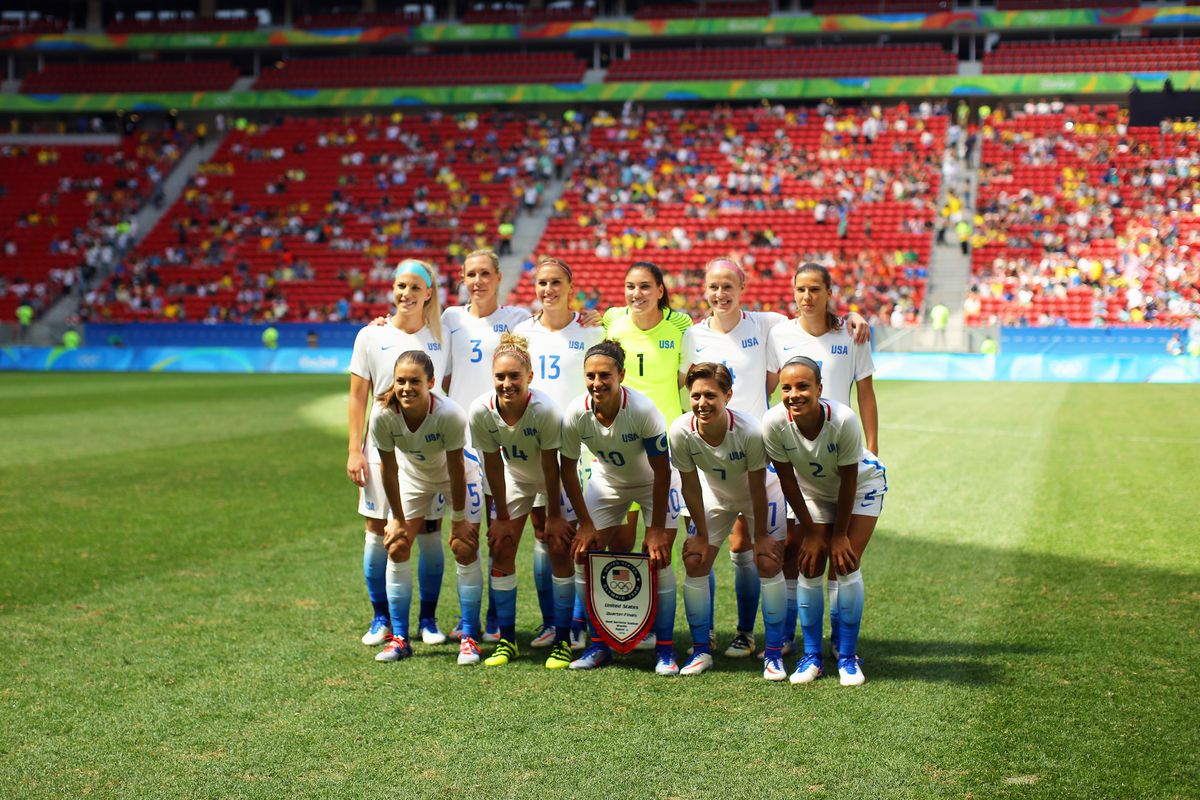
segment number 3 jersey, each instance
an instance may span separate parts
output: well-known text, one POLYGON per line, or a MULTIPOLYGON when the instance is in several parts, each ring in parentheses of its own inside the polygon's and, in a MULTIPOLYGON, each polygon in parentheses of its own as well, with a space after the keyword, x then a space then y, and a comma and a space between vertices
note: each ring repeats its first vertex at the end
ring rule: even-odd
POLYGON ((519 307, 499 306, 492 314, 482 318, 474 317, 466 306, 453 306, 445 309, 442 314, 443 335, 448 339, 448 355, 445 372, 450 378, 449 397, 466 410, 481 392, 494 384, 492 366, 494 352, 504 332, 511 331, 530 316, 528 311, 519 307))
POLYGON ((474 447, 484 453, 502 452, 507 471, 515 482, 545 487, 540 455, 541 451, 558 451, 561 441, 561 411, 547 395, 535 389, 530 389, 528 402, 522 417, 510 426, 503 420, 494 391, 480 396, 471 405, 468 416, 474 447))
POLYGON ((858 485, 875 478, 884 479, 884 466, 863 448, 858 418, 847 405, 823 398, 818 401, 821 408, 822 426, 815 440, 806 439, 795 423, 789 409, 783 403, 772 407, 763 419, 763 437, 767 455, 776 462, 791 463, 804 497, 837 502, 840 485, 839 467, 858 464, 858 485))
POLYGON ((750 494, 747 472, 766 469, 767 457, 763 442, 761 425, 758 420, 745 413, 727 408, 725 413, 727 428, 723 441, 716 447, 711 446, 701 437, 698 420, 693 412, 686 413, 670 425, 669 440, 672 463, 679 472, 688 473, 701 470, 706 487, 722 505, 750 507, 750 494))
POLYGON ((377 404, 372 415, 371 434, 375 447, 384 450, 393 448, 404 455, 400 465, 402 472, 411 480, 440 485, 447 477, 446 451, 462 450, 466 442, 467 420, 463 409, 447 397, 431 393, 429 399, 429 411, 417 431, 410 430, 403 413, 393 406, 382 407, 377 404))
POLYGON ((611 427, 606 427, 597 419, 590 394, 585 394, 573 400, 563 417, 561 454, 570 459, 579 459, 581 447, 586 447, 597 457, 592 467, 592 477, 602 479, 610 486, 641 486, 654 483, 654 474, 647 457, 668 454, 666 421, 651 399, 636 391, 622 387, 620 408, 611 427))

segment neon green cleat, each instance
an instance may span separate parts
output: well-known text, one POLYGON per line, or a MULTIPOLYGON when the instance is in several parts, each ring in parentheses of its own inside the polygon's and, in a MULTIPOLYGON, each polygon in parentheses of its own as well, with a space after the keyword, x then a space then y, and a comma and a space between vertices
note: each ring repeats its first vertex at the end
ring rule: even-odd
POLYGON ((518 657, 519 653, 515 642, 501 639, 493 654, 483 662, 488 666, 501 666, 506 664, 518 657))
POLYGON ((545 663, 546 669, 561 669, 569 667, 573 657, 570 643, 566 641, 560 641, 555 644, 551 654, 545 663))

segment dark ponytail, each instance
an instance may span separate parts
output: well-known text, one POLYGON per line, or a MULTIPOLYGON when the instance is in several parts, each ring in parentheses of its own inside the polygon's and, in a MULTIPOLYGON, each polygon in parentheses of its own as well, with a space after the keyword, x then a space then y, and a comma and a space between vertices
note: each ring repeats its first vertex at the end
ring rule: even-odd
MULTIPOLYGON (((829 270, 820 264, 809 262, 800 266, 795 273, 794 280, 803 274, 810 273, 816 273, 820 275, 832 302, 832 282, 829 270)), ((835 331, 841 330, 843 324, 841 318, 828 309, 827 305, 825 316, 826 324, 829 329, 835 331)))

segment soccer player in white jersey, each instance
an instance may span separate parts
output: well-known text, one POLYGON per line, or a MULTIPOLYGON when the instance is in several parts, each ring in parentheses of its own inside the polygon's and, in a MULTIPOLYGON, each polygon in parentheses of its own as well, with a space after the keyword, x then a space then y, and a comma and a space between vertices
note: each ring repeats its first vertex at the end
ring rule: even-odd
POLYGON ((562 418, 560 409, 546 394, 529 387, 533 367, 525 338, 505 332, 492 357, 494 390, 477 398, 470 407, 469 417, 473 440, 482 456, 492 492, 493 512, 488 531, 492 592, 496 598, 500 636, 495 652, 484 662, 491 667, 505 665, 518 656, 515 627, 517 590, 516 555, 527 518, 538 496, 555 498, 544 508, 546 535, 554 563, 554 603, 556 636, 547 668, 564 668, 572 661, 569 637, 575 596, 574 573, 570 551, 574 513, 569 504, 560 504, 559 455, 562 418))
POLYGON ((680 674, 695 675, 713 668, 709 637, 712 613, 711 592, 708 580, 719 549, 741 514, 749 520, 753 536, 754 557, 760 579, 766 634, 764 678, 777 681, 786 678, 781 649, 786 597, 782 566, 786 508, 778 480, 768 471, 760 421, 749 414, 728 408, 734 381, 731 371, 723 364, 704 362, 691 366, 685 378, 692 412, 679 417, 670 427, 669 439, 672 462, 680 475, 682 491, 691 522, 682 554, 687 572, 683 593, 695 650, 680 674))
MULTIPOLYGON (((423 351, 411 350, 399 354, 394 367, 394 383, 375 399, 379 402, 372 416, 371 439, 380 456, 383 485, 392 513, 384 536, 387 550, 386 589, 393 632, 376 661, 397 661, 413 655, 408 633, 413 581, 409 560, 413 543, 422 532, 428 511, 442 495, 450 498, 452 522, 450 544, 459 565, 459 595, 464 626, 458 664, 476 663, 481 655, 474 640, 482 593, 482 573, 478 537, 479 513, 467 513, 468 484, 463 455, 468 420, 462 408, 446 397, 435 393, 436 377, 432 360, 423 351)), ((476 484, 473 491, 478 494, 482 489, 476 484)))
MULTIPOLYGON (((656 674, 678 675, 673 639, 677 584, 671 565, 671 550, 679 522, 680 499, 678 477, 669 464, 666 421, 651 399, 620 384, 625 374, 625 352, 618 342, 607 339, 589 349, 584 365, 588 393, 572 401, 564 412, 561 457, 561 480, 579 518, 572 552, 576 563, 576 587, 581 596, 585 591, 584 565, 588 550, 606 549, 624 521, 633 501, 640 504, 646 526, 643 547, 657 573, 657 611, 654 626, 656 638, 656 674), (597 457, 585 493, 580 486, 576 465, 583 446, 597 457)), ((593 629, 591 646, 569 666, 573 669, 590 669, 608 664, 612 659, 611 649, 597 639, 593 629)))
MULTIPOLYGON (((856 387, 858 416, 862 424, 865 448, 878 456, 878 412, 872 379, 874 369, 870 347, 854 340, 843 321, 829 310, 832 286, 829 270, 817 264, 807 263, 799 267, 794 278, 794 292, 797 309, 795 319, 773 328, 768 338, 769 370, 776 374, 788 360, 798 355, 804 355, 814 360, 821 370, 824 382, 824 398, 850 406, 851 386, 856 387)), ((794 640, 797 615, 796 601, 797 557, 800 540, 798 532, 794 528, 788 537, 785 571, 789 595, 789 614, 785 626, 785 638, 794 640)), ((839 583, 831 569, 827 581, 832 630, 838 630, 837 616, 839 583)), ((838 639, 835 635, 830 643, 836 659, 838 639)), ((778 375, 772 375, 770 381, 772 391, 778 375)))
MULTIPOLYGON (((574 293, 573 275, 570 266, 563 260, 551 257, 542 257, 534 273, 535 295, 543 309, 532 318, 517 325, 513 332, 527 339, 536 388, 547 395, 562 410, 585 391, 584 362, 586 351, 604 338, 604 328, 589 324, 586 315, 571 310, 569 302, 574 293)), ((535 532, 534 557, 534 576, 544 623, 532 641, 532 647, 552 646, 557 636, 557 611, 554 605, 556 586, 545 536, 545 497, 539 496, 530 515, 535 532)), ((577 600, 572 614, 571 649, 583 649, 586 634, 585 609, 577 600)), ((591 453, 583 452, 585 475, 590 469, 591 453)), ((566 502, 565 494, 559 502, 566 502)))
POLYGON ((780 374, 782 403, 768 411, 763 426, 765 447, 776 468, 785 495, 796 514, 803 536, 799 551, 799 607, 805 651, 790 679, 794 683, 808 683, 824 674, 822 639, 825 570, 827 559, 837 580, 838 626, 832 631, 841 685, 859 685, 865 680, 856 650, 865 594, 859 565, 874 530, 887 491, 886 470, 877 457, 863 447, 858 419, 848 405, 822 398, 822 370, 815 360, 801 355, 786 362, 780 374))
MULTIPOLYGON (((525 308, 499 305, 498 294, 501 276, 498 256, 490 249, 480 249, 467 255, 462 266, 462 279, 470 297, 468 305, 447 307, 442 314, 442 324, 447 340, 447 368, 441 378, 443 391, 462 408, 467 409, 482 390, 491 385, 491 355, 499 344, 500 336, 531 316, 525 308)), ((488 643, 498 641, 499 636, 491 592, 483 640, 488 643)), ((468 433, 466 458, 482 472, 482 463, 473 447, 468 433)), ((484 474, 485 504, 491 505, 486 497, 489 487, 484 474)))
MULTIPOLYGON (((768 371, 768 335, 774 327, 788 322, 788 318, 781 313, 745 311, 742 299, 746 284, 745 272, 735 259, 724 257, 708 262, 705 269, 704 288, 711 315, 683 332, 680 382, 683 386, 688 368, 700 362, 718 362, 728 367, 733 377, 735 391, 729 406, 759 420, 766 414, 769 397, 778 382, 777 372, 768 371)), ((760 582, 746 520, 739 519, 729 537, 730 555, 734 568, 738 615, 737 632, 724 653, 728 658, 752 656, 755 651, 754 631, 760 598, 760 582)), ((845 320, 859 346, 869 342, 870 329, 865 319, 852 311, 845 320)), ((795 647, 794 641, 785 640, 785 656, 795 647)))
MULTIPOLYGON (((370 444, 368 422, 372 398, 388 390, 392 383, 396 356, 407 350, 420 350, 429 356, 438 377, 444 373, 446 352, 443 348, 437 290, 433 267, 423 262, 407 259, 397 266, 392 287, 396 313, 381 325, 368 325, 357 333, 352 355, 349 400, 349 453, 346 470, 348 476, 360 489, 358 511, 366 520, 363 569, 374 614, 370 629, 361 639, 366 646, 382 645, 392 632, 385 588, 387 554, 383 540, 390 507, 384 491, 377 450, 370 444)), ((433 620, 441 585, 444 558, 440 537, 435 526, 433 536, 423 532, 419 537, 420 586, 429 594, 430 602, 423 601, 422 615, 433 620)), ((423 641, 432 645, 445 641, 433 621, 423 635, 423 641)), ((482 509, 482 496, 477 503, 482 509)))

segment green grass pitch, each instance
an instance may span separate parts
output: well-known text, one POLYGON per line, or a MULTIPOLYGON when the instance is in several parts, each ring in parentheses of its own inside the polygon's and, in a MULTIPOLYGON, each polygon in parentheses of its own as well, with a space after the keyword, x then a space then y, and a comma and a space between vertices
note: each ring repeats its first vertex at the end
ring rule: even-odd
MULTIPOLYGON (((659 679, 642 652, 595 673, 548 672, 528 650, 509 668, 457 667, 451 646, 423 647, 407 662, 379 665, 358 641, 370 617, 361 572, 362 528, 345 470, 344 376, 259 376, 3 374, 0 387, 0 796, 202 797, 773 798, 1200 798, 1200 578, 1200 427, 1196 425, 1197 390, 1188 386, 880 383, 881 449, 892 489, 864 563, 867 597, 860 647, 868 683, 852 690, 827 677, 806 688, 764 682, 759 664, 717 658, 717 671, 695 678, 659 679)), ((733 629, 734 601, 729 560, 718 559, 718 639, 722 649, 733 629)), ((518 625, 524 648, 537 619, 528 546, 524 543, 518 625)), ((458 606, 449 559, 439 617, 448 629, 458 606)), ((688 642, 680 598, 676 642, 688 642)))

